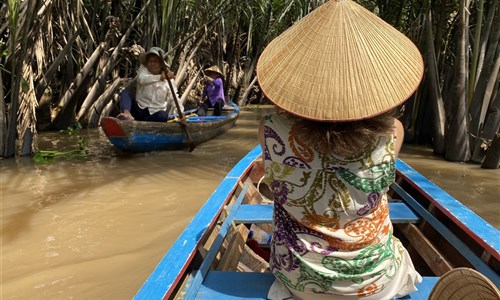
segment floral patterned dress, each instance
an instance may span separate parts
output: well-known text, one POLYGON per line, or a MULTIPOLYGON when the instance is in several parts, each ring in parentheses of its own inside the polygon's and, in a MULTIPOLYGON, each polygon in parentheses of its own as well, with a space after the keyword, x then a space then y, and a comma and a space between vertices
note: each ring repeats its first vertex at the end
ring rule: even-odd
POLYGON ((334 155, 323 155, 301 143, 295 134, 295 119, 272 114, 264 118, 264 146, 265 180, 273 192, 275 200, 273 239, 271 245, 271 271, 298 298, 314 299, 314 294, 338 295, 334 299, 391 299, 397 295, 403 295, 417 289, 414 284, 421 281, 421 277, 415 270, 407 252, 398 239, 393 236, 393 229, 389 216, 387 194, 388 188, 395 178, 394 137, 381 138, 376 145, 367 146, 360 156, 342 157, 334 155))

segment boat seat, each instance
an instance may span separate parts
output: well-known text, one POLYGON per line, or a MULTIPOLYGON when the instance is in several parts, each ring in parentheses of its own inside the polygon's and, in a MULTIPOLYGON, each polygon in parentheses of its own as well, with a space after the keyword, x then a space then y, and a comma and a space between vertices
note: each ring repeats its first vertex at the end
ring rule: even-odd
MULTIPOLYGON (((273 274, 269 272, 264 273, 246 272, 235 272, 209 271, 198 291, 194 299, 267 299, 267 293, 275 278, 273 274)), ((399 298, 394 298, 400 300, 427 300, 430 293, 437 281, 439 277, 423 277, 423 282, 417 286, 418 291, 406 296, 399 298)))
MULTIPOLYGON (((273 208, 273 204, 241 204, 234 219, 235 223, 250 223, 259 224, 272 223, 273 208)), ((389 202, 389 213, 392 223, 396 224, 407 223, 418 223, 420 219, 418 215, 404 202, 389 202)))

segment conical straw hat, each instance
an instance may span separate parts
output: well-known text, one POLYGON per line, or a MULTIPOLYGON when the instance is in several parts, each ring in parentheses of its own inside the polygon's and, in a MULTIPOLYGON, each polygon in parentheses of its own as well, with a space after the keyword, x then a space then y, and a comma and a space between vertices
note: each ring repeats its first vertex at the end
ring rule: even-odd
POLYGON ((494 283, 480 273, 473 269, 461 267, 453 269, 442 275, 432 290, 429 296, 429 300, 500 300, 500 294, 494 283))
POLYGON ((208 75, 213 74, 211 75, 216 74, 221 77, 223 77, 223 75, 221 71, 218 66, 214 65, 204 70, 204 72, 208 75))
POLYGON ((264 94, 279 107, 293 114, 309 119, 323 121, 344 121, 364 119, 377 115, 396 107, 412 95, 420 83, 423 72, 423 62, 419 50, 406 36, 366 9, 350 0, 331 0, 313 11, 272 41, 261 54, 257 66, 257 74, 260 86, 264 94))

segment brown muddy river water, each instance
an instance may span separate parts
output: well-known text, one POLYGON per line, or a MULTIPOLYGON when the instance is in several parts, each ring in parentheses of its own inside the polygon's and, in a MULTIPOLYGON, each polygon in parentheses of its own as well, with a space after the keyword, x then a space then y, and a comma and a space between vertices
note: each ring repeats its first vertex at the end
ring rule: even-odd
MULTIPOLYGON (((109 143, 100 129, 84 131, 80 134, 88 143, 90 154, 88 158, 63 159, 47 165, 35 165, 30 158, 0 161, 1 235, 1 276, 0 299, 131 299, 176 238, 235 163, 257 144, 257 125, 262 111, 242 111, 236 126, 224 135, 197 147, 194 152, 181 151, 159 152, 129 155, 118 152, 109 143)), ((431 151, 425 148, 404 146, 401 158, 495 226, 500 229, 500 170, 481 170, 477 165, 450 163, 432 155, 431 151)), ((39 146, 43 150, 60 150, 65 147, 76 147, 76 142, 57 133, 42 133, 39 146)))

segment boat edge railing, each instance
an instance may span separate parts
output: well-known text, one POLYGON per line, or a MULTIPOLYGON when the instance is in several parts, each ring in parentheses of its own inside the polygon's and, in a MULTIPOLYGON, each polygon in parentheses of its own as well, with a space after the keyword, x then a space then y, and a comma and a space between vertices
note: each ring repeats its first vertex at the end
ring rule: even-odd
POLYGON ((500 231, 494 227, 466 206, 414 169, 400 159, 396 161, 396 168, 400 175, 408 179, 407 181, 423 195, 452 221, 466 232, 490 254, 496 259, 500 261, 500 231))
POLYGON ((145 300, 164 299, 170 296, 173 290, 171 290, 180 279, 178 275, 182 273, 188 266, 194 257, 197 249, 205 233, 215 220, 213 217, 219 214, 232 191, 237 187, 239 179, 246 173, 252 164, 261 154, 261 148, 258 144, 233 167, 194 217, 160 261, 133 298, 135 300, 145 300))

